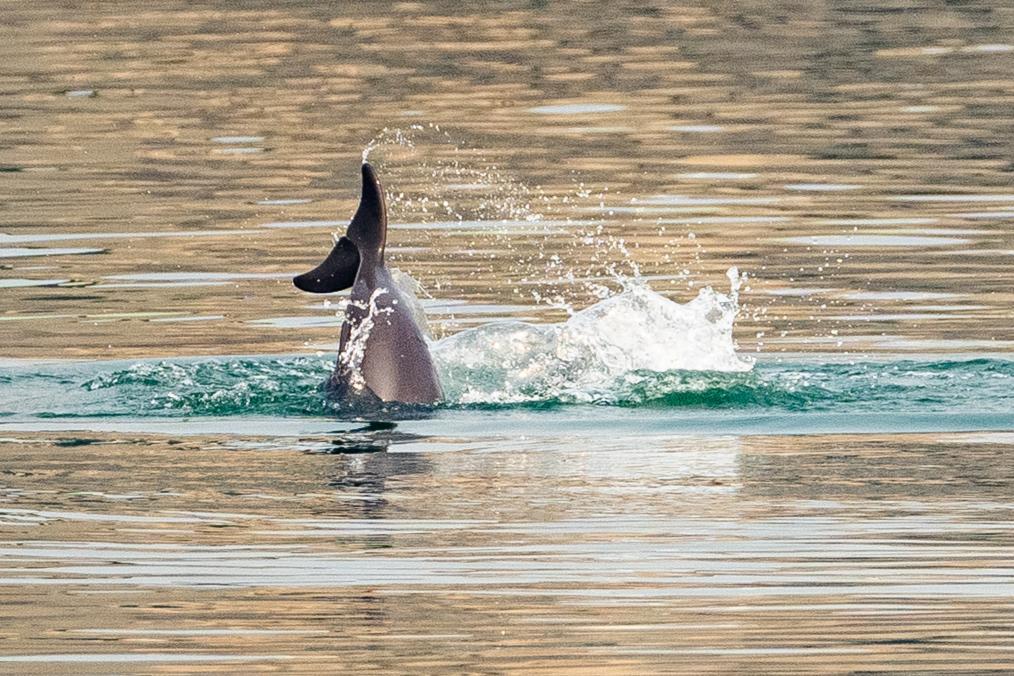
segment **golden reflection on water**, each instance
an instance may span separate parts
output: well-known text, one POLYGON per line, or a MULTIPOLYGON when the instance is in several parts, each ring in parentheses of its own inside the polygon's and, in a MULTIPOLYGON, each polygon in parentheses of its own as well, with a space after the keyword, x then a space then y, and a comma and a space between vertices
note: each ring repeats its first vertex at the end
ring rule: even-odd
MULTIPOLYGON (((1011 12, 1002 6, 870 7, 753 3, 724 6, 613 4, 605 7, 547 2, 468 14, 449 4, 200 8, 172 3, 147 4, 141 12, 101 4, 54 16, 51 7, 23 4, 6 8, 0 84, 4 90, 0 233, 17 238, 80 234, 80 239, 0 242, 4 295, 0 339, 8 357, 217 354, 224 334, 233 353, 287 352, 334 342, 334 327, 284 280, 318 259, 333 231, 353 210, 359 153, 383 128, 404 130, 415 148, 382 144, 372 152, 394 197, 393 219, 408 224, 451 220, 450 224, 394 230, 392 256, 438 298, 528 308, 517 316, 545 320, 559 313, 532 298, 559 295, 581 307, 592 299, 589 289, 567 276, 610 282, 609 263, 630 275, 633 261, 657 289, 685 299, 706 283, 724 286, 724 270, 735 264, 753 276, 738 334, 746 349, 965 350, 969 338, 991 341, 994 352, 1011 350, 1012 86, 1011 12), (865 291, 955 293, 946 311, 892 301, 856 302, 848 294, 865 291), (156 272, 279 273, 277 278, 126 282, 114 276, 156 272), (294 333, 251 321, 294 317, 318 322, 294 333), (497 226, 487 220, 537 218, 544 224, 497 226), (90 250, 27 256, 27 249, 58 248, 90 250), (470 227, 452 227, 458 218, 483 221, 470 227)), ((445 314, 438 330, 451 333, 469 324, 445 314)))
POLYGON ((154 669, 192 660, 206 667, 216 659, 240 661, 244 668, 440 669, 577 669, 593 664, 621 673, 646 668, 693 672, 704 670, 874 670, 896 665, 945 670, 1000 668, 1009 657, 1011 473, 1004 460, 1012 448, 1002 435, 644 438, 638 447, 525 449, 477 452, 455 439, 424 439, 361 455, 237 449, 233 438, 20 435, 0 445, 6 463, 1 523, 2 654, 22 668, 28 655, 62 655, 70 667, 83 660, 151 662, 154 669))

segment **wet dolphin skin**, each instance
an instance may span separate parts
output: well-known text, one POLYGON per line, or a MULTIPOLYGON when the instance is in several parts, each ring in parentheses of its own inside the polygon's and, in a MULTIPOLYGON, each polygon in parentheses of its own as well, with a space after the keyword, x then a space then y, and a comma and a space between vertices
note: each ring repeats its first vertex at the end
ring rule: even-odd
POLYGON ((339 400, 361 399, 410 404, 432 404, 442 399, 442 391, 425 338, 413 316, 411 305, 403 296, 384 262, 387 227, 387 216, 383 190, 372 166, 366 162, 362 166, 362 194, 359 206, 344 236, 339 239, 326 259, 316 268, 293 279, 296 288, 313 293, 332 293, 352 287, 342 328, 337 363, 328 384, 329 395, 339 400))

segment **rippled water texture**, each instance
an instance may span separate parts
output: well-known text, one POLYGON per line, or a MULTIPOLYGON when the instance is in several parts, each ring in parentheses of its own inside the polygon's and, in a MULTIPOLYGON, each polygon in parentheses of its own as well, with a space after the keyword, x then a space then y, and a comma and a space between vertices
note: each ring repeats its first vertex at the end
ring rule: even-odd
POLYGON ((1014 274, 1014 12, 1008 3, 562 3, 541 0, 519 3, 0 3, 0 673, 414 672, 1008 672, 1014 655, 1014 474, 1014 274), (415 288, 448 400, 433 409, 336 410, 318 388, 334 363, 342 298, 302 295, 289 280, 319 262, 354 209, 362 158, 376 165, 389 195, 388 258, 415 288))

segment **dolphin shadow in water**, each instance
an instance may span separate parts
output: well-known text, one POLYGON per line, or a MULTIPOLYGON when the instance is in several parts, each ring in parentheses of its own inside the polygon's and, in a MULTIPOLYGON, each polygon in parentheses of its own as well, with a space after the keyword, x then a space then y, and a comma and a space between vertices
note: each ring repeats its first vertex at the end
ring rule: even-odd
POLYGON ((391 445, 423 441, 429 436, 397 430, 397 423, 389 420, 372 420, 365 421, 363 426, 336 433, 330 440, 330 446, 320 449, 308 450, 307 453, 313 455, 350 455, 368 453, 386 453, 391 445))
POLYGON ((411 304, 406 300, 383 261, 387 232, 387 211, 382 188, 372 166, 365 162, 362 166, 362 193, 360 203, 345 235, 338 240, 328 257, 316 268, 293 279, 294 285, 301 290, 314 293, 332 293, 352 287, 341 332, 338 356, 334 371, 325 385, 329 398, 337 402, 340 408, 356 411, 381 409, 405 412, 434 405, 442 399, 443 394, 425 338, 413 315, 411 304))
MULTIPOLYGON (((328 471, 327 487, 335 489, 342 498, 335 506, 338 516, 354 518, 380 518, 386 514, 388 506, 387 494, 389 481, 432 473, 432 465, 423 452, 388 453, 389 446, 426 440, 427 436, 398 431, 396 423, 388 421, 372 421, 362 426, 337 433, 330 438, 330 447, 317 447, 303 451, 309 455, 323 455, 334 456, 328 471)), ((307 441, 318 441, 313 437, 307 441)))

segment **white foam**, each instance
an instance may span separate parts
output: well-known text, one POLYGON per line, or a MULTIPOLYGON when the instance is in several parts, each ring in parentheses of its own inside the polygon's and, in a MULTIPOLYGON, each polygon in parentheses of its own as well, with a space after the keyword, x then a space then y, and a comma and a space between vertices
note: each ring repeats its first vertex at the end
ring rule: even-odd
POLYGON ((574 314, 563 323, 538 325, 517 321, 496 322, 458 333, 431 346, 449 402, 461 404, 508 403, 554 399, 576 402, 607 402, 644 379, 641 372, 704 371, 742 372, 752 369, 753 360, 737 355, 731 329, 738 310, 737 295, 740 279, 735 268, 728 271, 733 290, 727 295, 705 287, 694 300, 682 305, 655 292, 642 282, 630 283, 624 291, 574 314))

